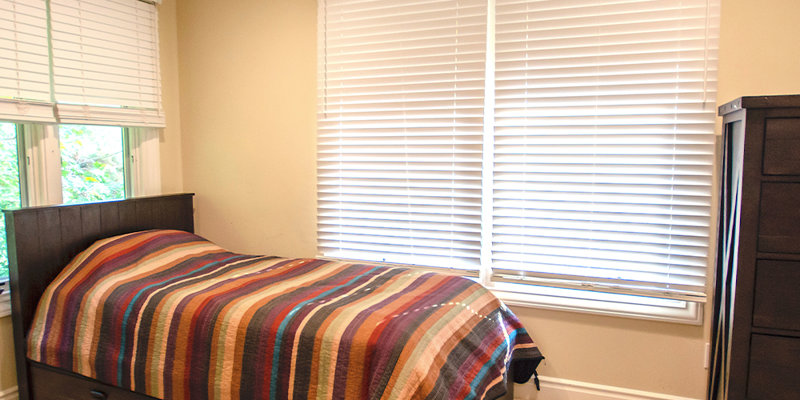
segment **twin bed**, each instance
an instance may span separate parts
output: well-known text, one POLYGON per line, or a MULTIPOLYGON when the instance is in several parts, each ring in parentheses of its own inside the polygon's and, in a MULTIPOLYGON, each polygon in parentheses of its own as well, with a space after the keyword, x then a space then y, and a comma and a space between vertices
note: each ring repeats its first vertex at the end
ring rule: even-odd
POLYGON ((302 399, 306 398, 363 399, 492 399, 510 396, 511 381, 528 382, 543 357, 519 321, 491 292, 466 278, 411 269, 315 259, 292 259, 231 253, 194 234, 192 194, 182 194, 80 205, 45 207, 6 211, 11 275, 12 312, 20 399, 302 399))

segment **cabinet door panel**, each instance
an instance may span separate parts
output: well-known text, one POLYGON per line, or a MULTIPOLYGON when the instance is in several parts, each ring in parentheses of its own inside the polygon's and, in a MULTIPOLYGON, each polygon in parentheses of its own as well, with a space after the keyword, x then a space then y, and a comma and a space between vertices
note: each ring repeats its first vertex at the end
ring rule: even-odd
POLYGON ((798 379, 798 371, 800 371, 800 338, 793 338, 755 334, 752 336, 747 398, 755 400, 797 400, 800 389, 800 379, 798 379))
POLYGON ((800 331, 800 290, 797 285, 800 281, 800 262, 764 260, 759 260, 757 264, 755 290, 755 298, 753 318, 753 325, 759 327, 800 331))
POLYGON ((764 148, 763 173, 769 175, 800 175, 800 118, 768 118, 766 122, 764 148))
POLYGON ((758 249, 763 252, 788 253, 800 253, 800 183, 763 183, 761 193, 760 218, 758 240, 758 249))

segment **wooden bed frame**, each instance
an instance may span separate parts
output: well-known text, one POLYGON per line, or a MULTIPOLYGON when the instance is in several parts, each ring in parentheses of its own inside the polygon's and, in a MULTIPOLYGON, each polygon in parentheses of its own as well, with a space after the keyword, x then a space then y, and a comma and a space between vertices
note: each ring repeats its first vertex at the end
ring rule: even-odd
MULTIPOLYGON (((81 399, 108 400, 158 400, 148 396, 106 384, 87 377, 32 361, 27 358, 27 335, 39 300, 47 286, 74 257, 97 240, 121 234, 150 229, 177 229, 194 233, 193 206, 193 194, 178 194, 95 203, 26 208, 4 211, 7 231, 11 289, 12 319, 18 381, 19 400, 76 400, 81 399)), ((513 384, 509 384, 504 399, 513 399, 513 384)), ((514 376, 514 369, 508 372, 509 378, 514 376)))
POLYGON ((193 207, 193 194, 178 194, 85 204, 36 207, 4 211, 7 231, 10 274, 13 332, 15 347, 19 400, 106 399, 143 400, 151 397, 102 383, 98 381, 31 361, 27 359, 26 337, 39 300, 46 287, 73 258, 96 240, 125 233, 158 228, 194 232, 193 207))

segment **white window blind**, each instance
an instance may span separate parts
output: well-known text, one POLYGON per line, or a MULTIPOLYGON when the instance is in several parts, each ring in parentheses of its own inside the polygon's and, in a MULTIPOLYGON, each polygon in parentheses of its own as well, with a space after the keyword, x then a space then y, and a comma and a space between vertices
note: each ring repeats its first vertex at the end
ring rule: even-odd
POLYGON ((711 187, 714 156, 716 25, 711 3, 705 0, 597 2, 592 0, 554 1, 497 0, 496 33, 496 94, 492 245, 493 279, 638 294, 656 297, 703 300, 708 256, 711 187))
POLYGON ((134 126, 164 126, 164 115, 161 107, 158 47, 158 32, 156 8, 151 4, 134 0, 50 0, 53 83, 54 95, 59 121, 66 124, 96 124, 134 126))
POLYGON ((462 268, 478 272, 485 285, 549 297, 568 297, 578 289, 580 302, 613 302, 660 307, 691 307, 705 300, 714 144, 718 0, 593 0, 397 1, 337 1, 320 1, 319 220, 319 249, 324 256, 462 268))
POLYGON ((55 122, 51 105, 48 44, 47 31, 47 8, 44 0, 0 0, 0 74, 0 120, 15 121, 55 122))
POLYGON ((320 252, 325 256, 462 269, 477 274, 480 265, 481 219, 481 176, 486 33, 486 2, 472 0, 406 1, 385 0, 369 1, 324 0, 319 2, 320 36, 320 83, 318 183, 319 208, 318 241, 320 252))

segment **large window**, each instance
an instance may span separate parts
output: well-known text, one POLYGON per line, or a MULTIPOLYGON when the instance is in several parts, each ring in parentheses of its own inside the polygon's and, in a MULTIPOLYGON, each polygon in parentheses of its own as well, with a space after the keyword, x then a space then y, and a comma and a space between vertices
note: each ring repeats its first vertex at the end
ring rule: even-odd
POLYGON ((698 305, 704 302, 708 260, 713 158, 718 3, 708 0, 603 2, 592 1, 450 0, 432 2, 328 0, 320 3, 320 92, 318 157, 319 251, 324 256, 448 268, 480 280, 514 301, 680 320, 699 320, 698 305))

